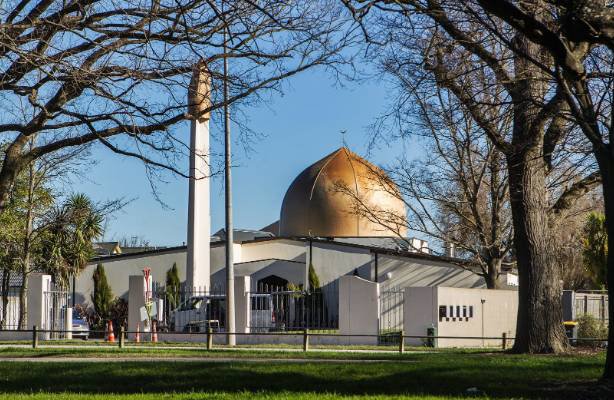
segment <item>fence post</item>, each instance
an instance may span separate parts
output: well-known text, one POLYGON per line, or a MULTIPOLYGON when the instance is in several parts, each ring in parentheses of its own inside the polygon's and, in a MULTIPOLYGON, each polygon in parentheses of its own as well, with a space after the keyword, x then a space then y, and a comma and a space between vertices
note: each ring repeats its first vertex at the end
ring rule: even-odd
POLYGON ((38 332, 37 325, 34 325, 33 328, 32 333, 33 331, 32 342, 32 346, 34 349, 38 348, 38 332))
POLYGON ((502 335, 502 349, 505 350, 506 350, 507 346, 507 336, 506 332, 503 332, 502 335))
POLYGON ((125 330, 123 325, 122 324, 120 328, 119 339, 119 348, 124 348, 125 334, 125 330))
POLYGON ((404 350, 404 332, 402 329, 399 333, 399 353, 402 354, 403 354, 404 350))
POLYGON ((207 332, 207 347, 206 345, 207 350, 211 350, 212 349, 213 341, 213 337, 211 327, 208 327, 207 332))
POLYGON ((308 329, 304 329, 303 340, 303 351, 306 352, 309 350, 309 336, 308 329))

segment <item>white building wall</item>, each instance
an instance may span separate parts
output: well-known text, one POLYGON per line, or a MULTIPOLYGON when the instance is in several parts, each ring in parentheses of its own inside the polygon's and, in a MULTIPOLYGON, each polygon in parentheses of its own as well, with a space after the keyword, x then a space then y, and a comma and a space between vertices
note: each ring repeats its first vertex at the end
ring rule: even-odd
POLYGON ((90 263, 86 267, 78 276, 76 280, 76 304, 91 304, 91 293, 93 293, 93 281, 92 277, 97 264, 100 262, 104 265, 106 276, 115 296, 127 298, 129 286, 128 280, 129 275, 142 275, 144 267, 151 268, 153 282, 165 282, 167 272, 176 262, 181 282, 186 279, 186 266, 187 254, 185 249, 179 249, 166 252, 158 252, 148 255, 121 256, 116 258, 111 257, 98 262, 90 263))
POLYGON ((344 275, 352 275, 356 270, 359 276, 365 279, 370 279, 370 273, 372 262, 372 256, 369 249, 354 247, 332 243, 327 243, 313 242, 311 260, 309 253, 309 242, 306 243, 307 257, 307 266, 311 263, 319 278, 320 284, 322 287, 344 275))
MULTIPOLYGON (((474 338, 491 337, 500 338, 504 332, 509 337, 513 337, 515 333, 518 302, 518 293, 514 291, 504 290, 470 289, 443 287, 418 288, 410 287, 405 290, 404 323, 404 329, 407 335, 426 335, 427 328, 433 326, 437 328, 437 336, 469 337, 466 339, 438 339, 438 347, 496 347, 501 346, 501 339, 470 339, 474 338), (440 307, 445 309, 445 316, 440 316, 440 307)), ((408 339, 408 344, 419 345, 424 344, 422 339, 408 339)))
POLYGON ((378 284, 374 282, 366 280, 356 276, 343 276, 339 278, 339 335, 352 335, 342 339, 346 339, 348 344, 377 344, 377 337, 379 329, 379 320, 380 308, 379 297, 380 293, 378 284), (365 336, 353 336, 355 335, 367 335, 365 336))
POLYGON ((378 281, 382 286, 382 290, 394 287, 402 288, 411 287, 441 286, 450 287, 473 288, 486 288, 484 278, 471 271, 466 270, 448 263, 435 261, 424 259, 416 259, 391 255, 378 254, 378 281))
POLYGON ((241 245, 241 262, 248 262, 272 258, 305 262, 305 243, 301 241, 281 239, 282 240, 266 240, 259 242, 245 243, 241 245))
MULTIPOLYGON (((427 336, 427 328, 437 328, 437 287, 409 287, 404 290, 404 305, 403 309, 404 315, 404 334, 410 336, 427 336)), ((408 338, 405 343, 412 346, 421 346, 426 343, 426 339, 412 338, 408 338)))

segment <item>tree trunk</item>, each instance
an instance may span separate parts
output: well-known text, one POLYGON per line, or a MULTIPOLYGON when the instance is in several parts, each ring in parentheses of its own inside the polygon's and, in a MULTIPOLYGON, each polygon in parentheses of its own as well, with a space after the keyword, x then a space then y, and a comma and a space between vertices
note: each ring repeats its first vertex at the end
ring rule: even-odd
POLYGON ((19 325, 19 329, 28 329, 27 324, 27 319, 28 315, 27 310, 27 292, 28 290, 27 277, 23 275, 23 280, 22 285, 20 289, 20 295, 19 302, 20 306, 19 325))
POLYGON ((567 350, 568 343, 562 323, 562 310, 560 273, 555 263, 551 261, 551 250, 549 241, 550 233, 547 209, 547 194, 545 182, 545 169, 538 148, 533 148, 533 151, 526 151, 521 155, 511 155, 508 160, 510 196, 519 279, 519 298, 516 335, 513 351, 525 353, 557 353, 567 350))
POLYGON ((498 258, 492 258, 487 261, 487 273, 484 277, 486 282, 487 289, 499 289, 500 287, 499 276, 501 268, 502 263, 502 259, 498 258))
POLYGON ((0 295, 2 302, 2 313, 0 319, 0 329, 6 329, 7 325, 8 309, 8 303, 9 297, 8 299, 10 284, 10 270, 4 269, 2 276, 2 286, 0 289, 1 292, 0 295))
MULTIPOLYGON (((27 203, 27 211, 25 225, 25 231, 23 247, 22 262, 22 284, 20 290, 20 308, 19 325, 20 329, 27 329, 27 292, 28 288, 27 281, 30 272, 31 252, 32 243, 33 223, 34 216, 33 216, 35 184, 35 178, 34 162, 29 163, 29 179, 27 203)), ((32 149, 34 145, 34 138, 30 142, 30 149, 32 149)))
MULTIPOLYGON (((614 156, 611 154, 602 154, 597 154, 597 159, 602 177, 604 204, 606 220, 606 227, 608 235, 608 249, 614 249, 614 223, 610 223, 614 220, 614 189, 612 186, 614 183, 614 156)), ((606 361, 603 374, 603 380, 609 384, 614 386, 614 348, 611 343, 614 343, 614 326, 612 322, 612 317, 614 314, 614 302, 611 300, 614 299, 614 252, 608 251, 606 276, 608 285, 608 296, 610 300, 608 303, 608 311, 610 318, 608 333, 608 344, 606 357, 606 361)))
MULTIPOLYGON (((509 180, 510 202, 519 279, 519 296, 516 332, 513 351, 520 353, 557 353, 567 350, 568 342, 562 322, 562 286, 560 280, 560 272, 551 255, 549 210, 548 193, 546 183, 546 165, 543 155, 544 132, 546 117, 541 115, 542 107, 548 92, 547 84, 548 80, 543 71, 525 56, 516 56, 514 60, 515 80, 513 99, 514 118, 513 123, 512 149, 506 153, 509 180)), ((519 34, 514 40, 521 53, 527 54, 536 59, 546 61, 543 49, 519 34)))

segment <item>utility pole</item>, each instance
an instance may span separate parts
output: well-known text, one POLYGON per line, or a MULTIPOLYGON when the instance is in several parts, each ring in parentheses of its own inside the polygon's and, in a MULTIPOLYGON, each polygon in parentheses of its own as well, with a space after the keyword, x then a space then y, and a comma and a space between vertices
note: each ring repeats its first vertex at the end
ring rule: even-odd
POLYGON ((236 344, 235 327, 234 277, 233 246, 233 224, 232 201, 231 151, 231 145, 230 124, 228 100, 228 74, 227 43, 227 33, 228 25, 224 30, 223 40, 224 48, 224 79, 223 83, 224 99, 225 158, 225 228, 226 232, 225 261, 227 283, 226 288, 226 304, 227 345, 233 346, 236 344))

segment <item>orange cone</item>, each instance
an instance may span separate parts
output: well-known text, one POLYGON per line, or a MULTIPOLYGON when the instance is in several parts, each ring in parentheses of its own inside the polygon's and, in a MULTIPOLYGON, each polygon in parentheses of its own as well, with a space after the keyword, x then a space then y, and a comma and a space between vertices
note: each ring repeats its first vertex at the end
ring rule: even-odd
POLYGON ((108 336, 107 341, 111 343, 113 343, 115 342, 115 338, 114 334, 113 325, 111 320, 109 320, 108 323, 107 332, 108 330, 108 336))
POLYGON ((153 320, 155 321, 152 321, 152 341, 153 343, 157 343, 158 342, 157 327, 157 321, 153 320))
POLYGON ((137 324, 135 338, 135 342, 138 343, 140 343, 140 325, 138 322, 137 324))

